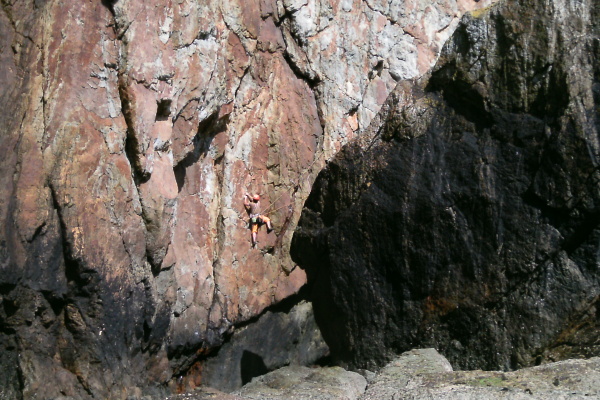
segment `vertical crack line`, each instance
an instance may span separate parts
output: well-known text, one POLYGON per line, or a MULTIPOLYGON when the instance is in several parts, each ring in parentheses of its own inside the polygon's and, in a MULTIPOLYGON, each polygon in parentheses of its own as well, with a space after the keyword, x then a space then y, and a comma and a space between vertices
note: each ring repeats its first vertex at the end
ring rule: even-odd
POLYGON ((47 48, 47 39, 48 35, 47 30, 48 25, 46 19, 48 18, 47 13, 43 13, 42 17, 43 21, 41 49, 42 65, 42 75, 43 79, 41 84, 42 88, 42 134, 41 147, 42 153, 47 144, 48 135, 47 120, 47 86, 49 83, 49 72, 47 48))
MULTIPOLYGON (((139 195, 139 184, 146 182, 149 178, 149 174, 144 174, 140 161, 139 141, 135 133, 135 125, 133 119, 133 112, 130 101, 127 85, 127 79, 123 71, 124 69, 122 64, 119 68, 118 77, 118 87, 119 97, 121 104, 121 112, 126 123, 125 150, 125 154, 130 164, 134 181, 139 195)), ((127 63, 121 58, 120 62, 127 63)))
POLYGON ((141 207, 141 216, 145 230, 144 235, 145 255, 146 261, 150 267, 150 271, 154 277, 158 275, 153 267, 153 263, 151 262, 150 249, 147 242, 150 230, 147 210, 140 191, 140 185, 148 181, 151 175, 144 172, 141 165, 140 148, 139 141, 136 135, 133 111, 128 88, 128 78, 125 72, 128 60, 127 56, 126 42, 124 44, 123 35, 118 35, 119 30, 119 26, 113 5, 116 2, 107 0, 102 2, 111 12, 113 16, 113 28, 117 36, 114 40, 118 41, 119 54, 117 74, 117 87, 119 98, 121 105, 121 112, 126 125, 126 132, 124 140, 124 154, 130 165, 132 177, 133 186, 141 207))
POLYGON ((114 4, 116 4, 117 0, 101 0, 101 2, 111 13, 114 19, 115 17, 116 19, 115 15, 114 4))
MULTIPOLYGON (((67 259, 71 259, 67 246, 66 234, 67 230, 66 223, 64 219, 62 208, 58 201, 58 194, 57 194, 53 184, 49 183, 48 186, 50 191, 52 203, 53 208, 56 212, 59 223, 61 236, 60 237, 62 244, 63 256, 66 268, 67 263, 67 259)), ((67 280, 69 280, 68 272, 67 274, 67 280)))
POLYGON ((234 93, 234 97, 233 95, 234 101, 237 99, 239 90, 242 86, 244 80, 248 74, 252 65, 252 62, 250 62, 246 67, 244 70, 242 77, 240 78, 239 83, 234 93))
POLYGON ((291 54, 286 50, 283 55, 284 59, 294 74, 298 79, 304 81, 308 85, 310 89, 314 92, 315 88, 322 82, 318 75, 315 74, 315 77, 311 77, 308 73, 304 71, 296 64, 292 58, 291 54))
MULTIPOLYGON (((221 262, 220 256, 223 252, 225 241, 224 217, 222 211, 222 207, 219 207, 219 212, 216 221, 217 234, 216 239, 217 245, 214 251, 213 256, 212 270, 214 288, 213 292, 213 296, 209 310, 209 320, 206 329, 206 338, 210 337, 209 331, 218 327, 211 327, 210 323, 211 315, 214 311, 217 304, 221 305, 221 312, 222 314, 220 320, 227 317, 227 303, 221 303, 219 295, 220 291, 218 281, 218 271, 220 270, 221 262)), ((219 203, 221 203, 221 199, 219 199, 219 203)))
MULTIPOLYGON (((225 219, 223 212, 225 205, 223 202, 223 191, 225 190, 224 177, 224 163, 220 162, 216 162, 213 166, 215 169, 214 173, 217 175, 218 186, 220 190, 217 192, 219 208, 218 214, 216 220, 216 241, 217 245, 213 252, 213 271, 212 271, 214 287, 213 296, 209 310, 209 320, 217 304, 220 305, 221 313, 219 320, 228 323, 227 317, 228 311, 228 306, 226 296, 220 292, 218 274, 221 267, 221 255, 225 247, 226 238, 225 219), (220 296, 223 296, 225 301, 221 302, 220 296)), ((219 326, 212 327, 207 322, 207 328, 206 337, 209 338, 211 329, 219 329, 219 326)), ((230 326, 220 327, 227 329, 230 326)), ((214 124, 219 124, 218 119, 214 124)))
POLYGON ((145 230, 145 254, 146 260, 150 266, 152 274, 156 276, 155 270, 152 266, 150 251, 147 241, 150 230, 150 223, 147 210, 140 190, 140 185, 148 181, 150 177, 150 173, 145 175, 140 164, 139 149, 139 142, 135 133, 134 124, 132 120, 131 110, 125 76, 121 73, 122 67, 119 68, 118 90, 121 103, 121 110, 127 127, 124 146, 124 154, 130 165, 133 183, 141 208, 141 216, 145 230))
POLYGON ((564 239, 562 247, 567 253, 570 256, 585 243, 585 241, 589 239, 595 229, 596 230, 600 225, 600 212, 596 212, 594 213, 589 213, 583 221, 578 226, 574 228, 570 236, 564 239))

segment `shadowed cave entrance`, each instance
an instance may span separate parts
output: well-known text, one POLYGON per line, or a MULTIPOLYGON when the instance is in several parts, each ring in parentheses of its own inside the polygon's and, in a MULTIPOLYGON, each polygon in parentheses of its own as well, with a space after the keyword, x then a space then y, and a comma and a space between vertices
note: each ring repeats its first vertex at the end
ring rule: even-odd
POLYGON ((256 377, 287 365, 322 365, 328 361, 329 350, 322 337, 313 315, 312 305, 306 298, 307 291, 303 288, 299 293, 269 308, 260 316, 237 327, 234 332, 219 349, 216 354, 202 361, 202 384, 226 392, 233 392, 256 377))
POLYGON ((240 362, 240 371, 242 386, 248 383, 254 378, 263 375, 269 372, 269 370, 265 364, 263 357, 248 350, 243 350, 240 362))

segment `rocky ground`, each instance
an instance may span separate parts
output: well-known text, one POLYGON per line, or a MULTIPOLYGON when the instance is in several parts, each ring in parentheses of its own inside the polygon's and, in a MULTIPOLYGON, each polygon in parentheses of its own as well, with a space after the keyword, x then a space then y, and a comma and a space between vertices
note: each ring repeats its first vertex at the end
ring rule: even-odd
POLYGON ((338 367, 320 368, 286 367, 257 378, 236 392, 228 394, 209 388, 200 389, 195 392, 171 397, 168 400, 206 400, 210 399, 233 400, 396 400, 402 399, 423 400, 427 399, 446 400, 483 400, 534 399, 538 400, 557 399, 592 399, 600 397, 600 357, 584 360, 570 360, 533 367, 511 372, 473 371, 453 371, 449 362, 433 349, 419 349, 404 353, 375 373, 367 371, 350 372, 338 367))

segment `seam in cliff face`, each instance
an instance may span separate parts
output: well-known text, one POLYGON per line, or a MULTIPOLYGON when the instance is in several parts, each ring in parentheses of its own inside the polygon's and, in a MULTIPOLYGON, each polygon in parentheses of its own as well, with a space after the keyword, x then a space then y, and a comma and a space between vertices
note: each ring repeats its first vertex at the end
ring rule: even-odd
MULTIPOLYGON (((46 51, 46 29, 43 29, 42 44, 41 48, 42 66, 43 81, 41 85, 42 89, 42 122, 43 126, 41 146, 42 145, 42 150, 48 144, 43 142, 45 142, 49 135, 47 127, 47 117, 48 113, 47 108, 47 100, 48 96, 47 91, 47 82, 49 82, 48 71, 48 57, 46 51)), ((45 17, 48 15, 46 12, 42 18, 47 18, 45 17)))
POLYGON ((253 52, 249 50, 246 46, 246 41, 241 39, 241 37, 243 37, 248 40, 250 40, 256 42, 257 38, 253 37, 244 35, 241 35, 232 28, 226 18, 221 6, 219 6, 219 11, 221 19, 223 22, 226 28, 231 32, 235 34, 240 38, 240 42, 244 48, 245 52, 248 54, 252 54, 253 52))
POLYGON ((241 78, 239 79, 239 83, 236 88, 234 93, 233 98, 236 99, 238 95, 240 89, 244 80, 249 73, 251 65, 251 63, 248 63, 248 66, 245 67, 241 78))
MULTIPOLYGON (((569 214, 581 207, 585 199, 581 198, 569 207, 554 207, 548 204, 541 198, 536 195, 533 186, 530 186, 521 197, 524 203, 540 211, 541 215, 547 220, 549 224, 559 231, 563 228, 569 229, 570 234, 564 236, 556 251, 549 255, 547 259, 551 259, 557 256, 560 251, 564 251, 570 256, 592 235, 594 230, 600 226, 600 212, 582 211, 585 217, 581 218, 581 224, 574 226, 568 226, 569 214)), ((596 167, 590 172, 585 180, 587 184, 592 185, 595 174, 600 171, 600 167, 596 167)))
POLYGON ((140 163, 139 142, 134 127, 133 118, 131 114, 131 107, 127 91, 125 79, 120 71, 119 74, 119 92, 123 115, 126 123, 127 129, 124 148, 125 148, 125 154, 130 164, 135 184, 138 191, 138 196, 140 195, 139 190, 139 184, 144 183, 149 179, 149 175, 144 173, 143 169, 140 163))
MULTIPOLYGON (((185 183, 185 179, 187 172, 187 168, 197 163, 202 157, 206 155, 209 150, 211 142, 218 133, 225 130, 229 121, 229 117, 225 116, 219 119, 220 106, 218 109, 206 118, 198 123, 197 131, 191 142, 193 149, 186 154, 173 168, 178 187, 180 193, 185 183)), ((222 181, 222 176, 218 176, 220 184, 222 181)), ((214 163, 218 163, 218 158, 214 163)))
MULTIPOLYGON (((304 301, 309 301, 310 291, 306 284, 295 294, 290 296, 275 304, 268 306, 259 313, 244 321, 227 326, 227 330, 221 332, 221 342, 218 347, 208 348, 201 347, 195 351, 194 355, 188 358, 187 362, 173 374, 173 378, 182 377, 189 373, 193 373, 195 368, 199 365, 202 366, 204 362, 217 355, 220 349, 227 344, 231 342, 236 332, 240 332, 245 328, 251 326, 256 323, 268 314, 289 314, 296 306, 304 301)), ((217 304, 224 306, 216 295, 210 310, 217 304)), ((218 292, 216 287, 215 294, 218 292)))
MULTIPOLYGON (((221 314, 225 320, 226 319, 228 307, 227 300, 221 301, 218 277, 218 270, 221 264, 221 255, 225 246, 226 237, 225 224, 223 212, 224 205, 219 206, 219 213, 216 219, 216 227, 217 231, 216 238, 217 245, 214 251, 212 266, 213 269, 212 274, 214 288, 210 306, 208 311, 209 319, 217 305, 219 305, 221 309, 221 314)), ((215 164, 218 164, 218 169, 215 171, 217 176, 218 186, 222 190, 217 192, 218 199, 216 199, 217 204, 221 204, 222 198, 221 194, 223 189, 224 171, 224 166, 222 162, 222 157, 219 161, 215 160, 215 164)), ((219 327, 211 327, 209 322, 206 328, 206 337, 210 337, 209 331, 219 327)), ((218 125, 214 127, 218 132, 218 125)))
MULTIPOLYGON (((283 14, 279 15, 278 14, 278 18, 273 18, 274 24, 275 22, 275 26, 280 28, 286 21, 291 21, 293 16, 293 14, 291 11, 284 7, 283 10, 284 10, 283 14)), ((276 10, 275 13, 277 12, 276 10)))
POLYGON ((118 22, 121 17, 118 11, 113 6, 119 2, 116 0, 103 0, 102 3, 104 5, 110 10, 113 16, 114 20, 114 28, 117 35, 117 40, 124 42, 125 40, 125 36, 129 29, 133 23, 138 18, 142 11, 140 11, 129 21, 124 25, 118 22))
POLYGON ((117 0, 101 0, 102 5, 108 9, 114 17, 115 15, 114 4, 118 3, 117 2, 117 0))
MULTIPOLYGON (((221 255, 225 245, 226 236, 225 231, 223 211, 223 206, 219 206, 219 213, 216 219, 216 225, 217 233, 215 238, 217 245, 214 250, 212 266, 213 289, 213 293, 210 306, 208 311, 209 321, 214 310, 217 305, 221 306, 222 310, 221 314, 226 317, 227 313, 227 303, 222 304, 219 297, 220 291, 218 281, 218 270, 220 266, 221 255)), ((207 323, 205 336, 210 337, 209 331, 214 329, 210 323, 207 323)), ((218 174, 219 184, 218 186, 222 189, 222 173, 218 174)), ((220 198, 216 201, 221 204, 221 192, 219 191, 217 195, 220 198)))
MULTIPOLYGON (((18 29, 17 24, 19 22, 14 20, 11 9, 12 5, 6 0, 0 0, 0 6, 7 18, 13 31, 19 36, 26 39, 40 51, 42 66, 43 81, 40 85, 42 92, 41 104, 42 108, 42 139, 40 142, 41 150, 45 145, 45 138, 47 137, 46 118, 47 113, 46 109, 47 103, 46 82, 48 82, 47 69, 47 58, 44 44, 46 39, 45 28, 42 28, 42 43, 40 44, 35 41, 31 36, 25 34, 18 29)), ((27 117, 27 112, 25 112, 20 125, 20 131, 21 131, 27 117)), ((14 42, 12 47, 13 57, 23 50, 14 48, 14 42)), ((41 10, 42 15, 40 19, 46 18, 47 14, 41 10)), ((15 63, 16 69, 21 69, 20 66, 15 63)), ((37 8, 35 3, 33 8, 37 8)))
MULTIPOLYGON (((78 285, 82 284, 85 285, 91 280, 89 279, 82 278, 81 274, 85 272, 87 274, 97 274, 94 270, 85 269, 76 258, 72 246, 69 241, 68 236, 68 228, 65 220, 63 207, 60 204, 57 192, 53 184, 49 182, 48 186, 51 194, 52 206, 56 213, 59 222, 60 230, 60 240, 62 248, 65 267, 65 273, 67 278, 67 282, 77 282, 78 285)), ((80 289, 81 285, 76 288, 80 289)), ((69 288, 70 291, 74 288, 69 288)))
POLYGON ((600 211, 595 213, 589 213, 582 223, 578 226, 574 228, 573 232, 563 241, 562 248, 570 256, 588 239, 590 238, 596 228, 597 229, 600 225, 600 211))
MULTIPOLYGON (((98 284, 97 280, 98 276, 96 271, 84 268, 74 255, 72 247, 68 239, 68 230, 64 215, 64 211, 58 200, 58 195, 52 183, 47 184, 51 194, 52 206, 56 213, 59 222, 60 230, 60 240, 62 248, 65 270, 68 286, 68 293, 61 299, 54 299, 54 307, 60 307, 64 312, 64 326, 80 344, 85 344, 85 331, 90 324, 85 315, 81 311, 76 298, 86 298, 90 301, 94 301, 97 295, 98 284)), ((89 383, 78 368, 61 359, 62 367, 71 372, 76 376, 77 380, 81 386, 90 396, 94 395, 89 383)))
MULTIPOLYGON (((119 34, 120 29, 117 14, 113 6, 115 2, 108 0, 102 2, 112 13, 114 20, 112 27, 118 35, 115 40, 119 41, 119 57, 117 69, 117 88, 121 105, 121 110, 126 126, 126 133, 124 147, 124 154, 130 165, 134 185, 142 210, 141 216, 145 229, 145 237, 147 238, 151 229, 148 213, 143 201, 139 186, 149 180, 150 174, 146 173, 141 166, 139 141, 135 129, 133 111, 128 86, 128 81, 129 77, 126 75, 127 53, 126 44, 123 38, 125 33, 132 22, 119 34)), ((156 277, 160 271, 160 266, 154 265, 151 250, 146 242, 145 251, 146 262, 151 266, 152 275, 156 277)), ((145 83, 136 81, 136 83, 143 84, 145 83)), ((131 254, 127 251, 132 261, 131 254)))
MULTIPOLYGON (((181 116, 181 115, 191 103, 195 101, 199 103, 202 98, 200 96, 196 96, 190 98, 180 107, 178 112, 174 115, 173 120, 173 122, 176 122, 180 117, 184 118, 184 120, 188 121, 192 118, 187 119, 187 118, 181 116)), ((198 87, 194 87, 191 91, 195 91, 198 87)))
POLYGON ((283 54, 283 57, 296 77, 300 80, 306 82, 310 89, 314 92, 315 88, 321 83, 321 79, 317 76, 313 78, 300 69, 298 65, 293 61, 291 54, 286 49, 283 54))

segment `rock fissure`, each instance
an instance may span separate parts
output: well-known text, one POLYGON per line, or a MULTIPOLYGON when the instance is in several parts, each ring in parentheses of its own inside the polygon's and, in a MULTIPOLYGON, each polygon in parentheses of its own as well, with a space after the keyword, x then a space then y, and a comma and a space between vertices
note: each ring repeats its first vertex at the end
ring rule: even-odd
POLYGON ((44 221, 36 228, 31 237, 26 238, 27 242, 29 243, 33 243, 39 236, 43 236, 45 234, 46 222, 47 221, 44 221))
POLYGON ((119 96, 122 108, 121 112, 123 116, 127 127, 124 146, 126 156, 130 164, 137 190, 139 196, 139 189, 138 185, 147 181, 149 177, 147 173, 145 173, 140 161, 140 146, 135 129, 133 111, 128 92, 127 83, 127 78, 124 72, 124 68, 120 68, 118 87, 119 96))
MULTIPOLYGON (((200 102, 203 98, 199 96, 196 97, 190 97, 180 108, 178 112, 174 115, 173 119, 173 123, 177 122, 178 118, 182 118, 188 121, 192 120, 194 118, 191 116, 187 116, 183 115, 184 111, 193 103, 196 102, 200 102)), ((197 87, 196 87, 191 90, 194 92, 199 88, 197 87)))
MULTIPOLYGON (((159 229, 155 216, 155 211, 146 204, 149 200, 145 199, 140 187, 150 180, 152 172, 142 166, 142 156, 140 148, 139 134, 136 130, 135 120, 135 113, 140 111, 134 109, 129 83, 130 76, 126 73, 126 68, 117 68, 118 75, 117 88, 121 105, 121 112, 124 118, 126 126, 126 131, 124 147, 124 153, 130 165, 135 190, 141 206, 141 215, 145 230, 146 242, 144 255, 154 277, 157 277, 160 272, 163 258, 156 254, 156 247, 150 242, 154 237, 153 233, 159 229)), ((157 108, 155 121, 170 121, 172 100, 167 98, 157 100, 157 108)), ((122 50, 125 45, 122 34, 118 40, 121 57, 119 61, 122 64, 127 64, 126 50, 122 50)), ((133 81, 151 90, 155 90, 152 84, 143 79, 133 78, 133 81)), ((161 147, 155 147, 153 151, 167 151, 170 144, 167 140, 161 147)), ((133 261, 127 245, 125 245, 125 250, 133 261)), ((164 247, 168 248, 170 242, 164 247)), ((170 206, 167 201, 166 207, 170 206)))
POLYGON ((81 267, 75 258, 68 237, 68 229, 63 214, 63 208, 60 204, 58 198, 57 193, 53 185, 49 183, 48 187, 50 191, 53 208, 55 211, 59 222, 60 230, 60 239, 65 267, 65 273, 68 281, 77 281, 80 274, 81 267))
MULTIPOLYGON (((292 21, 293 19, 293 13, 284 7, 283 9, 283 13, 279 15, 277 19, 274 18, 274 22, 277 27, 281 29, 281 28, 286 22, 288 23, 292 21)), ((290 28, 290 32, 291 34, 291 30, 290 28)))
POLYGON ((389 20, 389 18, 387 15, 376 9, 370 4, 368 0, 362 0, 361 3, 365 5, 367 8, 371 10, 371 12, 379 14, 385 17, 389 20))
POLYGON ((237 84, 234 93, 233 98, 236 99, 238 98, 238 94, 241 87, 247 75, 250 74, 251 64, 249 63, 244 69, 242 75, 237 84))
MULTIPOLYGON (((114 7, 118 0, 101 0, 101 4, 105 7, 110 11, 113 18, 116 18, 116 15, 114 7)), ((115 22, 116 24, 116 19, 115 22)))
MULTIPOLYGON (((216 306, 218 306, 221 313, 225 318, 228 316, 227 299, 222 302, 221 293, 219 287, 219 277, 221 262, 220 257, 225 247, 226 235, 225 236, 224 217, 221 211, 216 219, 217 229, 215 254, 213 255, 212 270, 212 276, 214 288, 210 306, 207 314, 211 317, 216 310, 216 306)), ((210 331, 218 328, 219 327, 214 327, 209 323, 206 328, 207 332, 207 337, 210 337, 210 331)))
POLYGON ((117 35, 117 40, 122 42, 126 47, 128 44, 127 34, 130 28, 142 13, 142 11, 140 11, 132 18, 124 24, 119 21, 121 19, 126 17, 124 15, 120 15, 113 6, 119 2, 114 2, 112 7, 108 9, 111 10, 114 18, 116 31, 117 35))
POLYGON ((309 87, 313 90, 319 85, 321 81, 318 76, 312 77, 308 74, 301 70, 292 58, 289 52, 286 51, 284 54, 284 58, 287 63, 298 79, 306 82, 309 87))
MULTIPOLYGON (((219 118, 220 108, 203 120, 199 122, 197 128, 195 136, 191 139, 192 148, 173 169, 177 183, 179 193, 183 188, 188 168, 192 167, 206 157, 209 151, 212 142, 218 133, 226 130, 229 119, 228 115, 219 118)), ((219 187, 222 187, 222 170, 216 174, 219 180, 219 187)), ((214 164, 218 164, 217 159, 214 164)))

